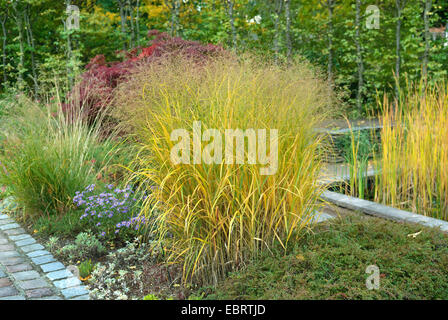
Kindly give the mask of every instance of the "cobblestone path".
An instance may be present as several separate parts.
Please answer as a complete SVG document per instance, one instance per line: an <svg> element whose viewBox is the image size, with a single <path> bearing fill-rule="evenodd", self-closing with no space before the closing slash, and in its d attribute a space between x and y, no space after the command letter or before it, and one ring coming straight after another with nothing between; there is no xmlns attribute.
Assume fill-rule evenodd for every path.
<svg viewBox="0 0 448 320"><path fill-rule="evenodd" d="M80 280L73 275L64 265L56 260L42 245L37 243L23 228L7 215L0 213L0 300L62 300L66 299L81 300L89 300L89 295L87 289L82 285Z"/></svg>

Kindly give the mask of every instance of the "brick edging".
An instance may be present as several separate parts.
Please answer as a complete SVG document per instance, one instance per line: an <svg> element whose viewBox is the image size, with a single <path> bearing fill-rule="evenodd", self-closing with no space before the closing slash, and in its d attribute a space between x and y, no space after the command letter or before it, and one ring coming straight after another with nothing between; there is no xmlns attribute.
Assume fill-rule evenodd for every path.
<svg viewBox="0 0 448 320"><path fill-rule="evenodd" d="M12 282L20 295L6 296L0 298L13 300L30 295L25 293L34 290L48 288L44 283L48 283L54 290L56 294L50 297L35 297L33 298L51 299L90 300L88 289L67 269L65 265L55 259L53 255L49 252L23 229L14 219L5 214L0 213L0 235L9 242L5 245L7 250L0 251L0 266L4 266L4 270L0 269L0 273L4 273L9 276L10 282ZM16 264L25 263L32 266L32 270L19 271L13 272L6 270L8 269L14 271L14 260L22 262ZM28 279L32 274L35 278ZM36 272L40 275L36 277ZM37 287L41 284L41 288Z"/></svg>

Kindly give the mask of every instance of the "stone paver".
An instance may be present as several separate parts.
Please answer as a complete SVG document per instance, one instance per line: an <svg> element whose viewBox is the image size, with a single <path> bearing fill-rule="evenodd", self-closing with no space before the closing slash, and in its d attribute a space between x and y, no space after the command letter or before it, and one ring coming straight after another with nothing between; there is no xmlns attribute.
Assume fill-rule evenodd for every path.
<svg viewBox="0 0 448 320"><path fill-rule="evenodd" d="M4 245L0 245L0 251L8 251L13 250L15 249L14 245L10 244L2 244Z"/></svg>
<svg viewBox="0 0 448 320"><path fill-rule="evenodd" d="M0 288L7 287L7 286L11 286L12 284L11 280L9 278L3 277L5 278L0 278Z"/></svg>
<svg viewBox="0 0 448 320"><path fill-rule="evenodd" d="M37 250L39 251L35 251L28 253L27 252L27 256L31 257L29 258L37 257L45 255L49 255L50 253L48 251L44 250Z"/></svg>
<svg viewBox="0 0 448 320"><path fill-rule="evenodd" d="M32 238L30 235L26 234L22 234L18 235L13 235L9 237L12 241L17 241L25 239L29 239Z"/></svg>
<svg viewBox="0 0 448 320"><path fill-rule="evenodd" d="M88 292L83 286L79 286L77 287L65 289L62 290L62 294L63 294L65 298L72 298L88 294Z"/></svg>
<svg viewBox="0 0 448 320"><path fill-rule="evenodd" d="M54 291L52 289L48 288L37 288L39 289L27 290L26 292L26 296L29 298L40 298L54 295Z"/></svg>
<svg viewBox="0 0 448 320"><path fill-rule="evenodd" d="M62 263L58 262L53 262L51 263L40 265L41 269L46 273L63 269L65 269L65 267Z"/></svg>
<svg viewBox="0 0 448 320"><path fill-rule="evenodd" d="M40 256L33 258L31 258L32 262L37 265L46 264L50 262L52 262L56 261L54 257L51 255L43 255L45 256Z"/></svg>
<svg viewBox="0 0 448 320"><path fill-rule="evenodd" d="M26 233L26 231L22 228L18 228L14 229L9 229L4 231L5 234L9 236L14 235L18 235Z"/></svg>
<svg viewBox="0 0 448 320"><path fill-rule="evenodd" d="M11 251L0 251L0 263L1 263L5 261L6 262L9 258L20 257L20 255L17 251L13 250L9 250Z"/></svg>
<svg viewBox="0 0 448 320"><path fill-rule="evenodd" d="M84 296L73 297L75 298L70 298L70 300L87 300L91 299L89 297L89 295L82 295Z"/></svg>
<svg viewBox="0 0 448 320"><path fill-rule="evenodd" d="M3 264L5 266L11 266L16 265L20 263L25 263L26 261L23 256L17 255L19 256L11 257L2 261L0 261L0 264Z"/></svg>
<svg viewBox="0 0 448 320"><path fill-rule="evenodd" d="M73 275L70 271L66 270L60 270L58 271L49 272L47 275L47 276L49 279L54 281L55 280L63 279L71 277L73 277Z"/></svg>
<svg viewBox="0 0 448 320"><path fill-rule="evenodd" d="M57 288L64 289L71 287L77 286L81 285L81 281L77 278L76 277L72 277L70 278L69 278L62 280L55 281L54 284Z"/></svg>
<svg viewBox="0 0 448 320"><path fill-rule="evenodd" d="M18 241L16 241L16 245L20 247L33 244L36 243L36 240L32 238L26 238Z"/></svg>
<svg viewBox="0 0 448 320"><path fill-rule="evenodd" d="M10 223L8 224L0 225L0 230L8 230L18 228L21 226L16 223Z"/></svg>
<svg viewBox="0 0 448 320"><path fill-rule="evenodd" d="M23 281L20 281L17 283L18 287L19 287L24 290L35 289L48 287L49 285L49 283L45 280L42 278L39 278L35 279Z"/></svg>
<svg viewBox="0 0 448 320"><path fill-rule="evenodd" d="M20 281L36 279L40 277L40 274L37 272L33 270L29 270L31 271L25 271L14 273L12 274L15 279Z"/></svg>
<svg viewBox="0 0 448 320"><path fill-rule="evenodd" d="M7 296L5 297L0 297L0 300L26 300L24 296Z"/></svg>
<svg viewBox="0 0 448 320"><path fill-rule="evenodd" d="M64 299L58 296L50 296L48 297L43 297L39 300L62 300ZM88 298L87 300L89 300Z"/></svg>
<svg viewBox="0 0 448 320"><path fill-rule="evenodd" d="M18 290L12 286L8 286L0 288L0 297L4 297L16 295L20 292L16 291Z"/></svg>
<svg viewBox="0 0 448 320"><path fill-rule="evenodd" d="M5 214L0 213L0 300L62 300L66 299L75 300L89 300L89 292L79 279L74 276L63 264L59 262L40 244L22 228L12 218Z"/></svg>
<svg viewBox="0 0 448 320"><path fill-rule="evenodd" d="M21 248L25 253L32 252L44 249L44 247L42 245L38 244L31 244L33 245L29 245L21 247Z"/></svg>
<svg viewBox="0 0 448 320"><path fill-rule="evenodd" d="M21 264L11 265L5 266L6 271L10 272L11 273L34 270L33 269L33 266L28 263L19 263Z"/></svg>

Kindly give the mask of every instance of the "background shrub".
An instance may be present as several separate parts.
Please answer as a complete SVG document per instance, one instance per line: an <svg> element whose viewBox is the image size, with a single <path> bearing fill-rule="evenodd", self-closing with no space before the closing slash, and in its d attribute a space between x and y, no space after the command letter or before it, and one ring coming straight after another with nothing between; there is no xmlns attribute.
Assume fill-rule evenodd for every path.
<svg viewBox="0 0 448 320"><path fill-rule="evenodd" d="M177 56L190 58L197 62L203 61L210 57L219 55L225 52L222 47L210 44L206 45L196 41L190 41L184 40L178 37L171 37L167 33L154 30L150 30L147 37L154 37L149 46L141 48L140 50L135 49L125 53L125 59L121 61L107 62L104 55L98 55L91 59L90 63L86 65L86 71L82 74L80 83L72 91L68 103L64 105L65 111L78 113L81 109L91 124L97 117L99 112L112 104L115 90L119 83L125 82L132 70L142 63L153 63L163 56Z"/></svg>

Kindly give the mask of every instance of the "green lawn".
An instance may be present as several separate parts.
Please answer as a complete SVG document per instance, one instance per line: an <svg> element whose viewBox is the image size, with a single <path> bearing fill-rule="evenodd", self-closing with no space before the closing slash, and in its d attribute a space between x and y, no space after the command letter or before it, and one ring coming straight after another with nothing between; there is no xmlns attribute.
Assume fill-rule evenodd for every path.
<svg viewBox="0 0 448 320"><path fill-rule="evenodd" d="M280 248L273 250L273 255L266 254L250 264L242 270L233 273L215 289L209 288L202 288L206 293L206 299L448 299L448 235L434 230L414 225L406 225L365 216L351 215L322 225L304 237L284 254ZM380 270L380 290L368 290L365 283L367 278L366 266L376 264ZM415 238L408 235L423 230Z"/></svg>

